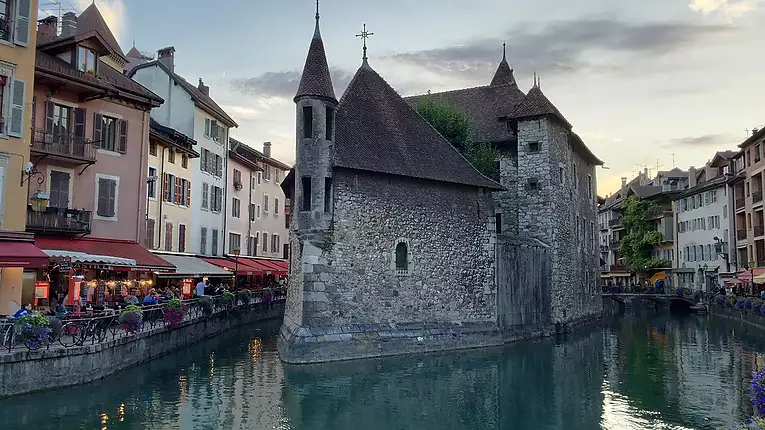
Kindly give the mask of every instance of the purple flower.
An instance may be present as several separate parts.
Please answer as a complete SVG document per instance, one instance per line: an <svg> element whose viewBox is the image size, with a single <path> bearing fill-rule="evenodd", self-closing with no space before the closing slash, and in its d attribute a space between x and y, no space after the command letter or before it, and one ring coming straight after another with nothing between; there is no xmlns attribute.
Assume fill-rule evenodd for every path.
<svg viewBox="0 0 765 430"><path fill-rule="evenodd" d="M750 396L752 400L752 403L757 412L758 416L765 416L765 368L752 372L752 379L750 389Z"/></svg>

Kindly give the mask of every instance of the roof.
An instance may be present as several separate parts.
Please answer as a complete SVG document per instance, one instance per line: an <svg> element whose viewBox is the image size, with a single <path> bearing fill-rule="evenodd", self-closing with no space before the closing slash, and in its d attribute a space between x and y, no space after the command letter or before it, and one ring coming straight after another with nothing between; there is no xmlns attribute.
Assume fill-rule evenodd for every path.
<svg viewBox="0 0 765 430"><path fill-rule="evenodd" d="M718 176L707 181L687 189L680 193L672 197L673 200L678 200L690 196L692 196L711 189L715 189L725 185L729 181L729 177L723 176Z"/></svg>
<svg viewBox="0 0 765 430"><path fill-rule="evenodd" d="M753 144L758 140L764 138L765 138L765 127L764 127L755 132L753 132L753 134L745 140L745 141L738 145L741 149L749 145Z"/></svg>
<svg viewBox="0 0 765 430"><path fill-rule="evenodd" d="M339 167L486 188L497 190L505 190L502 186L482 175L442 136L423 118L379 75L365 62L357 71L339 102L336 115L335 150L334 166Z"/></svg>
<svg viewBox="0 0 765 430"><path fill-rule="evenodd" d="M270 157L266 157L263 153L244 143L238 140L233 138L229 138L232 148L237 148L237 153L242 154L245 156L249 155L253 156L257 158L261 161L285 171L289 171L292 167L274 158ZM244 154L240 152L244 150Z"/></svg>
<svg viewBox="0 0 765 430"><path fill-rule="evenodd" d="M517 105L509 116L511 119L519 119L542 116L552 116L563 122L569 128L573 127L571 125L554 105L544 94L538 85L534 85L521 103Z"/></svg>
<svg viewBox="0 0 765 430"><path fill-rule="evenodd" d="M716 152L714 156L710 162L710 166L720 167L728 165L730 161L738 156L741 151L731 150L724 151L720 151ZM722 161L722 166L720 164Z"/></svg>
<svg viewBox="0 0 765 430"><path fill-rule="evenodd" d="M36 71L51 74L63 79L72 80L116 95L137 97L155 106L162 104L165 100L102 61L99 63L99 76L81 72L62 60L38 49L36 53Z"/></svg>
<svg viewBox="0 0 765 430"><path fill-rule="evenodd" d="M151 67L156 66L162 69L172 78L182 86L198 106L212 115L216 116L216 118L229 127L238 127L238 124L211 98L203 93L195 86L191 84L178 74L172 71L164 64L158 60L152 61L137 65L130 71L128 76L132 78L138 70Z"/></svg>
<svg viewBox="0 0 765 430"><path fill-rule="evenodd" d="M635 195L641 199L646 199L644 198L652 197L656 195L661 194L663 188L659 186L649 186L631 185L630 188Z"/></svg>
<svg viewBox="0 0 765 430"><path fill-rule="evenodd" d="M93 31L98 32L104 39L107 45L114 51L116 55L126 61L127 60L120 46L104 19L94 2L81 13L77 19L77 25L76 34L81 34Z"/></svg>
<svg viewBox="0 0 765 430"><path fill-rule="evenodd" d="M569 132L569 141L573 148L575 152L579 153L580 155L590 163L594 165L603 165L604 163L588 148L579 135L573 132Z"/></svg>
<svg viewBox="0 0 765 430"><path fill-rule="evenodd" d="M517 84L513 75L513 70L508 63L506 57L506 52L503 44L503 57L500 63L490 84L490 86L504 85L507 84Z"/></svg>
<svg viewBox="0 0 765 430"><path fill-rule="evenodd" d="M436 100L447 104L455 108L468 117L473 128L472 132L477 138L493 143L515 140L514 133L508 127L505 121L501 120L525 98L524 94L515 83L492 86L483 86L409 97L405 99L410 105L415 106L421 101L428 100Z"/></svg>
<svg viewBox="0 0 765 430"><path fill-rule="evenodd" d="M316 97L326 99L332 101L336 101L336 99L330 75L323 42L321 36L319 26L319 16L317 12L316 19L316 25L314 34L310 44L299 86L294 99L296 101L302 97Z"/></svg>
<svg viewBox="0 0 765 430"><path fill-rule="evenodd" d="M671 170L667 171L659 171L658 175L656 176L662 176L668 178L687 178L688 176L688 172L684 171L679 168L676 167Z"/></svg>
<svg viewBox="0 0 765 430"><path fill-rule="evenodd" d="M199 153L193 149L193 145L197 145L196 141L170 127L165 126L159 123L151 117L150 122L150 135L161 140L168 145L177 148L191 156L193 158L199 157Z"/></svg>

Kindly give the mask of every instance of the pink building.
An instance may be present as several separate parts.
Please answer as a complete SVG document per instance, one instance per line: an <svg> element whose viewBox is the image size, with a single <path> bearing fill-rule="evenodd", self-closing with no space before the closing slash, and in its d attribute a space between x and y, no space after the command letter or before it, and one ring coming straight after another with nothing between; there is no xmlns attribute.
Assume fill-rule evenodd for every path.
<svg viewBox="0 0 765 430"><path fill-rule="evenodd" d="M56 33L56 17L50 17L40 21L38 28L36 67L33 104L33 130L31 146L31 158L36 175L29 181L30 196L48 194L48 207L44 211L28 209L27 230L36 233L38 246L54 258L76 254L82 263L92 263L85 254L97 255L101 263L131 269L163 269L169 264L138 244L144 236L147 188L147 163L149 140L150 110L164 102L160 97L133 81L122 73L126 58L95 5L91 5L78 17L71 13L63 15L61 35Z"/></svg>

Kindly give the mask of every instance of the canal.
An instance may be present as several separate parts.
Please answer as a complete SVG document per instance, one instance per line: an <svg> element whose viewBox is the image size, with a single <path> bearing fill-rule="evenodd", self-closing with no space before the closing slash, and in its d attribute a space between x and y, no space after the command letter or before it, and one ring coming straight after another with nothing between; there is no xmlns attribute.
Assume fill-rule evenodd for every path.
<svg viewBox="0 0 765 430"><path fill-rule="evenodd" d="M764 365L765 335L727 321L693 316L683 318L653 315L627 315L605 321L603 327L563 337L517 343L501 348L404 358L392 358L314 366L285 366L279 361L275 347L275 327L242 327L238 332L212 340L87 385L0 400L0 429L311 429L701 429L721 427L744 421L752 412L746 391L751 370Z"/></svg>

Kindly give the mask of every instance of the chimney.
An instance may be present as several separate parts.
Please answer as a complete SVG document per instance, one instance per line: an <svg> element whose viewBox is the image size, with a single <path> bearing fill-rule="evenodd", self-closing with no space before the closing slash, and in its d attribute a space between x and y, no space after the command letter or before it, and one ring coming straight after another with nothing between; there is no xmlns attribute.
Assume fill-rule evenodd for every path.
<svg viewBox="0 0 765 430"><path fill-rule="evenodd" d="M204 84L202 78L199 78L199 80L198 89L204 94L209 97L209 87L205 85Z"/></svg>
<svg viewBox="0 0 765 430"><path fill-rule="evenodd" d="M264 142L263 147L263 152L264 156L270 158L271 156L271 142Z"/></svg>
<svg viewBox="0 0 765 430"><path fill-rule="evenodd" d="M752 127L752 134L753 136L758 133L759 129L758 127L754 127L753 129Z"/></svg>
<svg viewBox="0 0 765 430"><path fill-rule="evenodd" d="M77 17L75 13L71 12L66 12L68 13L63 14L61 20L62 26L61 37L67 37L72 36L76 33L77 27Z"/></svg>
<svg viewBox="0 0 765 430"><path fill-rule="evenodd" d="M56 36L57 32L57 22L58 20L56 16L52 15L38 21L38 25L37 30L38 34L50 35L51 36Z"/></svg>
<svg viewBox="0 0 765 430"><path fill-rule="evenodd" d="M689 180L688 187L691 188L697 185L696 180L696 170L694 166L690 166L688 170L688 174Z"/></svg>
<svg viewBox="0 0 765 430"><path fill-rule="evenodd" d="M623 177L621 179L621 188L624 189L627 185L627 179L629 178Z"/></svg>
<svg viewBox="0 0 765 430"><path fill-rule="evenodd" d="M157 51L157 56L159 61L163 64L172 72L174 72L174 58L175 48L172 46L168 46L170 47L163 48Z"/></svg>

